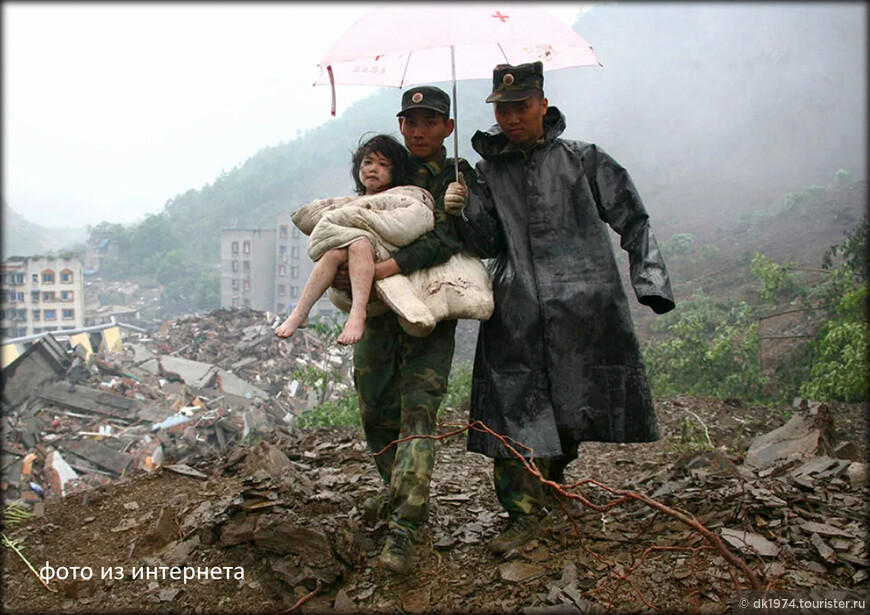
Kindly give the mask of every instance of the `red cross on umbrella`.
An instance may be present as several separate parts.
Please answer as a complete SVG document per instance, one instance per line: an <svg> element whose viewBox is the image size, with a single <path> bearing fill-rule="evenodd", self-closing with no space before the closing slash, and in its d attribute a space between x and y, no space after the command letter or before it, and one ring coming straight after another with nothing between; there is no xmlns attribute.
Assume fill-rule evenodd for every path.
<svg viewBox="0 0 870 615"><path fill-rule="evenodd" d="M511 6L510 11L493 10L492 6L452 4L391 4L368 12L343 34L319 63L322 73L314 85L331 85L333 94L333 116L335 112L335 83L405 88L409 86L453 81L453 109L457 109L456 80L491 78L493 68L499 63L520 64L541 60L545 71L580 66L601 65L590 44L571 28L542 9L530 6ZM458 157L458 117L455 117L454 157Z"/></svg>

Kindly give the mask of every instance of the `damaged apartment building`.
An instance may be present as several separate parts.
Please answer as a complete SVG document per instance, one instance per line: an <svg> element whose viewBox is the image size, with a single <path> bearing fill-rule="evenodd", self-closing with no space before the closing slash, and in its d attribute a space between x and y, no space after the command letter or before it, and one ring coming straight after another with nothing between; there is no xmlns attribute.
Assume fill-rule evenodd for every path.
<svg viewBox="0 0 870 615"><path fill-rule="evenodd" d="M307 252L308 238L292 223L289 212L277 215L276 229L223 229L221 233L221 308L243 307L280 314L288 314L294 308L314 265ZM315 304L311 316L336 316L337 310L325 296Z"/></svg>
<svg viewBox="0 0 870 615"><path fill-rule="evenodd" d="M80 258L13 257L0 264L0 286L2 290L2 322L0 326L0 336L4 339L23 337L46 332L80 329L85 325L85 307L83 270Z"/></svg>

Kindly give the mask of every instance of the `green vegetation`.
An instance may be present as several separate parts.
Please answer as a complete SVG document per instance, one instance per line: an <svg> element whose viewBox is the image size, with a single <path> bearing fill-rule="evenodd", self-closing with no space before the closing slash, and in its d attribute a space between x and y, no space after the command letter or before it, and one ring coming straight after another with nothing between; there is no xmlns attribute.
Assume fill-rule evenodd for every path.
<svg viewBox="0 0 870 615"><path fill-rule="evenodd" d="M683 303L678 309L662 318L656 327L669 333L669 338L660 342L645 342L642 346L655 396L693 395L723 398L737 397L750 401L763 400L766 380L761 371L757 325L752 307L744 302L716 302L704 296L695 296L692 300Z"/></svg>
<svg viewBox="0 0 870 615"><path fill-rule="evenodd" d="M685 254L690 251L696 239L694 235L690 233L681 233L671 236L660 244L660 250L665 258L671 256Z"/></svg>
<svg viewBox="0 0 870 615"><path fill-rule="evenodd" d="M750 271L761 283L759 306L733 301L718 302L699 294L660 319L653 330L668 335L663 341L648 341L642 345L655 396L668 396L686 394L723 398L734 397L757 403L783 403L798 395L822 401L862 402L869 399L868 380L870 373L867 351L870 340L867 317L868 279L867 260L867 221L866 217L843 242L829 248L823 259L822 269L797 269L790 263L780 264L757 252L750 262ZM771 306L785 303L825 316L825 323L803 351L794 353L787 361L774 367L775 387L769 387L770 373L762 370L757 321ZM808 272L816 277L807 280Z"/></svg>
<svg viewBox="0 0 870 615"><path fill-rule="evenodd" d="M446 408L460 408L470 400L473 365L471 361L466 361L452 365L450 376L448 379L448 388L439 410L439 416L443 413Z"/></svg>

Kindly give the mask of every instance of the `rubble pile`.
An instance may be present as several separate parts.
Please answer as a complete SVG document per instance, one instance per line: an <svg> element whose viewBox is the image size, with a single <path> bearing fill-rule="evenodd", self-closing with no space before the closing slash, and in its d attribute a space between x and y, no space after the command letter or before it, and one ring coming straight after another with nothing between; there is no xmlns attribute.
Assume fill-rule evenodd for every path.
<svg viewBox="0 0 870 615"><path fill-rule="evenodd" d="M506 520L493 491L491 460L467 453L463 436L439 439L427 522L421 531L413 575L401 581L376 565L389 524L362 503L384 489L359 431L346 428L274 429L253 440L237 441L220 456L163 462L155 471L67 497L47 508L45 518L16 525L10 537L24 544L32 561L71 565L86 563L134 568L200 570L215 566L245 569L244 579L193 583L171 578L120 583L101 579L87 594L61 595L46 592L14 559L5 564L4 577L16 576L18 583L5 585L4 605L29 604L43 612L63 610L113 611L125 604L149 612L277 612L306 599L299 612L553 612L604 612L613 599L630 613L644 607L637 595L665 611L725 612L734 594L734 571L714 550L692 551L707 546L703 537L676 520L635 501L600 512L563 499L565 511L551 498L539 537L502 559L490 553L484 544L504 528ZM754 411L699 399L662 401L663 440L655 444L618 445L589 442L569 469L566 484L591 476L613 487L648 494L667 506L693 514L754 570L764 585L779 589L858 590L866 586L867 562L864 511L867 500L866 465L851 458L867 447L857 430L832 430L830 407L812 402L795 407L791 419L748 431L751 441L740 453L713 446L680 451L671 446L682 430L676 409L690 408L710 429L713 440L719 443L722 425L744 422ZM600 505L612 499L604 491L587 485L575 491ZM446 409L445 423L463 422L462 410ZM638 556L652 547L675 551L660 551L641 562ZM630 569L631 584L618 578Z"/></svg>
<svg viewBox="0 0 870 615"><path fill-rule="evenodd" d="M350 379L350 360L346 350L328 349L314 333L302 331L291 340L279 340L273 333L272 315L247 309L216 310L203 317L188 317L166 323L150 337L125 330L122 349L111 352L103 345L94 353L47 335L3 371L3 409L2 496L5 505L17 500L38 515L44 511L44 501L97 486L140 472L152 472L165 463L187 463L219 455L238 442L278 430L292 432L299 414L332 395L343 394ZM294 373L308 365L318 374L327 369L329 386L294 379Z"/></svg>
<svg viewBox="0 0 870 615"><path fill-rule="evenodd" d="M671 466L650 471L631 482L631 489L645 493L676 509L688 511L744 556L758 565L766 582L781 586L819 588L819 575L829 575L848 588L865 587L870 566L867 549L868 523L866 513L868 490L867 465L864 461L866 446L853 439L838 440L831 410L826 404L796 400L793 416L783 425L754 439L747 450L742 464L736 465L719 449L686 452ZM650 529L655 533L670 524L664 521Z"/></svg>

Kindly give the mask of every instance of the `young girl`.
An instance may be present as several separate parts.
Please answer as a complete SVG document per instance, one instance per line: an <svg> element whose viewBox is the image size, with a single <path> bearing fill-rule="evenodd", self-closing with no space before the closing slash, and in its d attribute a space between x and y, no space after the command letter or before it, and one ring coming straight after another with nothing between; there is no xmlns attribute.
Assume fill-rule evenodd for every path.
<svg viewBox="0 0 870 615"><path fill-rule="evenodd" d="M337 342L344 345L353 344L360 340L365 326L366 310L373 282L374 268L374 247L368 239L357 239L345 247L329 249L318 259L295 308L285 321L275 331L276 335L283 338L291 336L298 328L307 325L309 310L331 285L338 269L343 263L348 262L352 297L352 303L346 324ZM377 135L362 143L352 155L352 173L358 195L375 195L393 187L410 183L412 168L411 160L407 151L398 141L387 135Z"/></svg>

